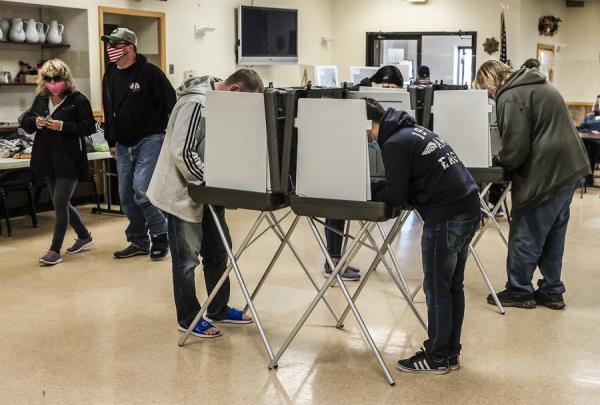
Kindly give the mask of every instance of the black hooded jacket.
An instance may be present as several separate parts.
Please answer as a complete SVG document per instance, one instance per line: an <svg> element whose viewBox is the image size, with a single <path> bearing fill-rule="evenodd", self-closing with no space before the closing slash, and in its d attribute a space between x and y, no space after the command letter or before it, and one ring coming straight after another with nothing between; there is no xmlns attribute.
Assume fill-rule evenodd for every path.
<svg viewBox="0 0 600 405"><path fill-rule="evenodd" d="M461 216L474 218L480 215L478 188L473 178L449 145L435 134L427 129L417 125L415 119L405 112L389 108L380 122L378 142L382 151L386 181L376 185L373 191L373 200L387 202L397 207L416 208L426 223L440 222Z"/></svg>
<svg viewBox="0 0 600 405"><path fill-rule="evenodd" d="M103 105L105 116L105 138L111 147L118 143L127 146L134 146L142 139L147 136L159 133L164 133L167 126L170 114L176 102L176 92L160 68L148 62L144 55L138 54L135 64L126 69L118 70L116 64L112 63L108 66L103 79ZM127 88L114 89L116 85L127 86Z"/></svg>
<svg viewBox="0 0 600 405"><path fill-rule="evenodd" d="M86 149L85 137L95 133L95 123L90 103L86 97L77 91L68 91L64 100L51 116L55 120L63 121L62 131L55 131L45 127L40 129L36 128L36 118L49 116L49 96L40 94L36 97L31 107L20 119L21 127L28 133L36 133L35 137L30 166L36 177L65 178L72 178L87 179L89 171Z"/></svg>

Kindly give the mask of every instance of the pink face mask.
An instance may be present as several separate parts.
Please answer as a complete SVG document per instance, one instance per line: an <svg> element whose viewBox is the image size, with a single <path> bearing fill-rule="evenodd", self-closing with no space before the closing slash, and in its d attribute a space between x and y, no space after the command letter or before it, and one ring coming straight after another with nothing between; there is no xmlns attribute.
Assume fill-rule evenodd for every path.
<svg viewBox="0 0 600 405"><path fill-rule="evenodd" d="M65 91L66 87L66 83L62 80L61 81L55 82L54 81L50 82L46 82L45 85L46 89L54 96L59 96Z"/></svg>

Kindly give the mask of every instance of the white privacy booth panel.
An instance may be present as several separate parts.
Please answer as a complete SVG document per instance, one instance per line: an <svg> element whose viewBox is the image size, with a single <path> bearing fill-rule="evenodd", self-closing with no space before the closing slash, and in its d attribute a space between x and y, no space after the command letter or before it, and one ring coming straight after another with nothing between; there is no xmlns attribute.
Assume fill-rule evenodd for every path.
<svg viewBox="0 0 600 405"><path fill-rule="evenodd" d="M369 88L372 90L363 91L363 87L361 85L359 93L359 98L371 98L379 102L386 110L391 107L397 110L402 110L408 112L411 116L415 117L415 111L411 108L410 95L409 91L396 89L387 89L375 88Z"/></svg>
<svg viewBox="0 0 600 405"><path fill-rule="evenodd" d="M486 168L492 165L490 140L489 117L491 106L488 101L487 90L441 90L434 93L434 104L432 108L434 116L434 131L452 147L465 166L473 168Z"/></svg>
<svg viewBox="0 0 600 405"><path fill-rule="evenodd" d="M266 125L264 98L263 93L251 93L216 91L209 91L206 98L206 107L204 111L206 128L205 137L205 173L206 186L265 193L268 189L269 183Z"/></svg>
<svg viewBox="0 0 600 405"><path fill-rule="evenodd" d="M363 79L372 77L379 69L378 67L356 66L350 66L350 79L353 84L359 84Z"/></svg>
<svg viewBox="0 0 600 405"><path fill-rule="evenodd" d="M298 104L298 116L295 123L298 130L296 189L299 196L317 198L336 199L356 201L370 201L370 177L368 159L368 149L366 131L372 127L366 116L366 108L364 100L341 99L299 99Z"/></svg>

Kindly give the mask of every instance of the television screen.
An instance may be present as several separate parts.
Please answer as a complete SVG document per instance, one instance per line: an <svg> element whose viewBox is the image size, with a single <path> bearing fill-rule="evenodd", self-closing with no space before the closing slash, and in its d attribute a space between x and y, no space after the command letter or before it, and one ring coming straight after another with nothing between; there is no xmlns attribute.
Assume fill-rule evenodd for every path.
<svg viewBox="0 0 600 405"><path fill-rule="evenodd" d="M298 10L245 6L241 6L238 17L239 21L238 33L240 33L238 53L238 64L244 64L298 63Z"/></svg>

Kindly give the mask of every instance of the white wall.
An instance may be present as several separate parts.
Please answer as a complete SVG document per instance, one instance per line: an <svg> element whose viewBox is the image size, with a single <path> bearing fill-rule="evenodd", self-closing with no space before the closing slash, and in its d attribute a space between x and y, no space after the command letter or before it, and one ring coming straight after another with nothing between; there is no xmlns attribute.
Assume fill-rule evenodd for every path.
<svg viewBox="0 0 600 405"><path fill-rule="evenodd" d="M366 32L385 32L464 31L477 31L477 67L490 58L498 59L499 53L489 55L483 51L482 44L489 36L500 40L500 3L507 3L506 19L508 39L508 57L514 66L519 66L528 58L535 57L537 43L554 44L567 44L556 54L555 83L567 101L592 101L600 91L600 2L586 2L584 8L567 8L563 0L430 0L425 5L410 4L404 1L374 0L333 0L335 42L334 60L338 65L342 80L349 80L348 65L364 65ZM537 29L538 17L550 14L562 18L559 32L553 37L539 36Z"/></svg>
<svg viewBox="0 0 600 405"><path fill-rule="evenodd" d="M413 5L401 0L255 0L253 5L299 8L299 41L300 65L256 67L266 83L273 80L277 86L296 85L300 83L302 65L337 64L342 82L349 80L349 66L361 66L365 64L366 32L377 31L421 32L426 31L478 31L477 65L499 54L490 56L483 52L482 45L487 37L500 37L500 0L430 0L426 5ZM100 87L98 21L98 5L166 12L167 64L175 64L175 73L167 76L175 86L180 85L185 70L194 70L200 74L213 74L223 77L235 70L235 24L234 9L240 4L251 4L251 0L170 0L166 2L147 0L137 2L130 0L60 0L60 6L87 9L88 32L80 32L82 40L88 40L91 97L93 108L100 108ZM587 3L584 9L565 9L563 0L501 0L510 6L507 12L508 48L509 57L516 66L528 57L535 56L536 42L569 44L557 55L556 82L567 100L588 101L600 91L599 57L600 49L600 3ZM554 38L540 37L537 33L537 17L550 12L564 19L560 33ZM216 31L207 33L203 38L194 36L193 24L216 27ZM35 4L56 5L57 0L32 0ZM335 38L327 46L320 45L321 36Z"/></svg>
<svg viewBox="0 0 600 405"><path fill-rule="evenodd" d="M128 0L60 0L60 6L86 9L88 13L88 26L91 99L93 108L98 110L101 105L98 22L98 6L128 8L162 12L166 13L166 32L167 64L175 64L175 73L168 76L174 86L178 86L182 80L184 71L193 70L201 74L212 74L224 77L236 70L235 55L235 8L240 4L251 5L251 0L170 0L166 2L146 0L139 2ZM333 54L331 46L321 46L320 37L333 37L333 13L332 0L255 0L253 5L299 8L299 48L301 64L332 64ZM302 73L298 65L284 66L256 67L266 83L273 81L276 86L299 85ZM195 24L215 27L216 31L207 33L204 37L195 37L193 28ZM55 0L33 0L34 4L57 5ZM9 2L19 2L15 0L5 0Z"/></svg>
<svg viewBox="0 0 600 405"><path fill-rule="evenodd" d="M563 0L523 0L523 4L521 21L522 29L521 46L523 59L535 56L538 43L560 46L555 55L555 83L567 101L575 101L592 102L600 92L600 2L586 2L583 8L567 8ZM539 16L553 15L563 20L559 25L559 31L553 36L540 36L537 30L537 23Z"/></svg>
<svg viewBox="0 0 600 405"><path fill-rule="evenodd" d="M348 67L354 65L364 65L366 58L366 32L415 32L438 31L477 31L477 61L478 65L491 58L483 50L482 45L486 38L494 36L499 39L500 25L500 1L486 0L431 0L425 5L410 4L405 1L373 0L334 0L333 6L335 18L334 23L335 40L334 59L340 68L341 80L349 80ZM515 54L520 27L520 8L521 0L504 0L510 7L507 13L507 21L509 54Z"/></svg>

